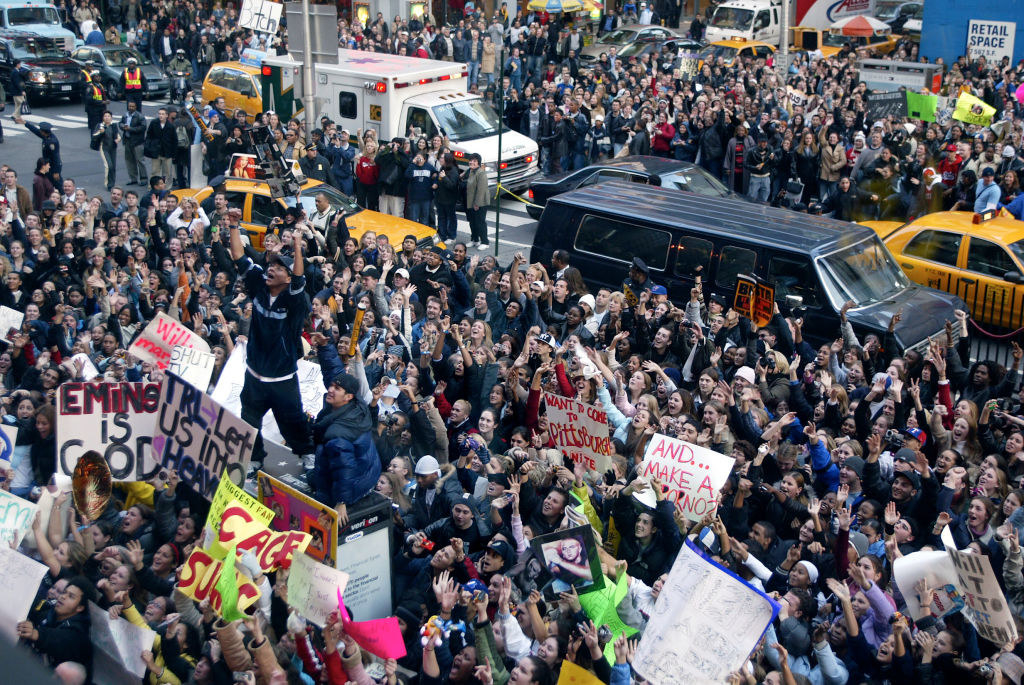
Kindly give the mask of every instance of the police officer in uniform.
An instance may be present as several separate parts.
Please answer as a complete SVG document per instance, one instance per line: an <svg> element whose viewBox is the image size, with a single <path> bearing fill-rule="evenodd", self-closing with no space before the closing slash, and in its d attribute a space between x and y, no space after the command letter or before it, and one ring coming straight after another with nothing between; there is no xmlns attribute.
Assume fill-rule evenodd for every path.
<svg viewBox="0 0 1024 685"><path fill-rule="evenodd" d="M100 83L100 74L98 70L92 68L88 73L88 79L85 85L84 105L90 134L96 130L101 122L108 103L107 95Z"/></svg>
<svg viewBox="0 0 1024 685"><path fill-rule="evenodd" d="M38 125L19 119L26 127L31 132L42 140L42 158L48 161L50 165L50 170L47 176L55 186L61 185L62 160L60 150L60 143L49 121L42 122Z"/></svg>
<svg viewBox="0 0 1024 685"><path fill-rule="evenodd" d="M137 110L141 112L143 95L146 89L146 79L135 57L129 57L127 61L127 66L122 73L121 80L121 88L124 93L127 102L135 102Z"/></svg>

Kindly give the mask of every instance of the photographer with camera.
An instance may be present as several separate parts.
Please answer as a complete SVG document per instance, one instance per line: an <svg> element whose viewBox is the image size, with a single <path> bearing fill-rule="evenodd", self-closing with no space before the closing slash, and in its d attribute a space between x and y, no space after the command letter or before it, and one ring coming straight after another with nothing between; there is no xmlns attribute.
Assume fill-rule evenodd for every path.
<svg viewBox="0 0 1024 685"><path fill-rule="evenodd" d="M339 189L347 195L354 195L355 191L354 180L354 161L357 151L356 147L349 143L350 132L346 129L342 129L339 133L332 133L326 151L326 155L331 162L331 169L334 179L333 185Z"/></svg>

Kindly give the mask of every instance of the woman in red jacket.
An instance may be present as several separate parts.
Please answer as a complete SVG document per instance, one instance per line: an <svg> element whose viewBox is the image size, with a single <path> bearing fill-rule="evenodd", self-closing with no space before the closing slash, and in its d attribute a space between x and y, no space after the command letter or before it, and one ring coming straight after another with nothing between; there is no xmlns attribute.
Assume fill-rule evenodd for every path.
<svg viewBox="0 0 1024 685"><path fill-rule="evenodd" d="M357 201L359 205L367 209L378 210L379 190L378 184L379 176L379 168L375 161L375 157L377 150L377 144L369 139L364 146L363 151L356 164L357 192Z"/></svg>

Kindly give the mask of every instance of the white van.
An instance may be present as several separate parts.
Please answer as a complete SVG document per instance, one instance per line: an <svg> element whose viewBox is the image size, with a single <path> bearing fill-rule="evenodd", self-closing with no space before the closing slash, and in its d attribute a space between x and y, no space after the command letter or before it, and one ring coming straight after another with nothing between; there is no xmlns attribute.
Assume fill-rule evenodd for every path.
<svg viewBox="0 0 1024 685"><path fill-rule="evenodd" d="M61 22L61 15L53 4L44 0L0 0L0 29L12 29L32 33L40 36L59 39L63 49L70 52L76 45L76 37L74 33L63 26Z"/></svg>
<svg viewBox="0 0 1024 685"><path fill-rule="evenodd" d="M345 49L339 49L339 64L316 63L313 76L316 108L314 123L326 115L354 136L358 129L375 129L380 141L407 136L412 128L429 137L438 134L447 136L456 159L463 164L470 153L480 154L492 187L496 186L500 164L502 185L514 190L527 187L538 172L538 147L535 141L506 127L502 129L500 163L498 146L499 116L481 96L468 93L467 65L460 63ZM285 56L267 56L263 63L263 100L281 112L297 111L282 100L298 99L301 88L302 63Z"/></svg>

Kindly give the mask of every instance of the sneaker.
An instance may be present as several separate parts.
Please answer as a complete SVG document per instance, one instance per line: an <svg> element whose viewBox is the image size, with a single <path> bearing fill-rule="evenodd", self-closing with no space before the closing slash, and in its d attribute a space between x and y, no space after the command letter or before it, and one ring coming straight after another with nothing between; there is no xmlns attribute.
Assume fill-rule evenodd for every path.
<svg viewBox="0 0 1024 685"><path fill-rule="evenodd" d="M311 453L302 456L303 467L307 472L311 472L315 466L315 454Z"/></svg>
<svg viewBox="0 0 1024 685"><path fill-rule="evenodd" d="M476 249L480 251L486 250L490 247L489 243L480 243L476 245Z"/></svg>
<svg viewBox="0 0 1024 685"><path fill-rule="evenodd" d="M479 241L475 240L471 240L469 246L470 247L476 247L479 245Z"/></svg>
<svg viewBox="0 0 1024 685"><path fill-rule="evenodd" d="M432 241L435 245L441 241L442 239L435 233L431 238Z"/></svg>

